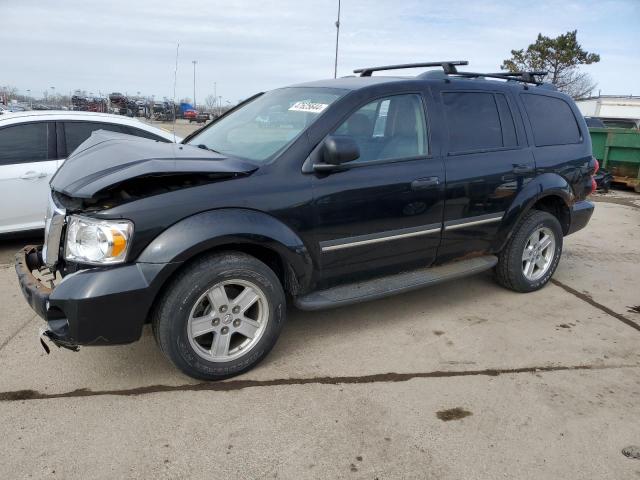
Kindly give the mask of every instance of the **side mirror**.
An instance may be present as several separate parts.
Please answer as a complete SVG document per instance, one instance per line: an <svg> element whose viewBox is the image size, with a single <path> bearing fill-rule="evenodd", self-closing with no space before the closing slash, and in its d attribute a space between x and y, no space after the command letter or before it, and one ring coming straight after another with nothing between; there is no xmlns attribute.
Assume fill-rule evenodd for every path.
<svg viewBox="0 0 640 480"><path fill-rule="evenodd" d="M323 163L314 165L314 169L318 171L325 171L334 170L341 165L355 160L360 157L360 153L358 145L352 137L348 136L330 136L325 139L321 152Z"/></svg>

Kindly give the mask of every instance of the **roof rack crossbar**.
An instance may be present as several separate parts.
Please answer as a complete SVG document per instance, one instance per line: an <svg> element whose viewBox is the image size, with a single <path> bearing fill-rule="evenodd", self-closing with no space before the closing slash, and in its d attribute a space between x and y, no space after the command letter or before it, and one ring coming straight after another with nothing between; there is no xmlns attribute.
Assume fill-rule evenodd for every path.
<svg viewBox="0 0 640 480"><path fill-rule="evenodd" d="M360 73L360 77L367 77L371 76L373 72L378 71L427 67L442 67L445 74L453 74L457 73L456 66L464 65L468 65L468 61L441 61L439 62L431 62L421 63L403 64L372 67L367 67L354 70L353 73Z"/></svg>
<svg viewBox="0 0 640 480"><path fill-rule="evenodd" d="M456 72L454 75L471 78L483 77L509 80L538 85L543 85L542 81L535 78L537 76L544 76L549 72L543 71L533 71L531 72L509 72L489 73L467 72Z"/></svg>

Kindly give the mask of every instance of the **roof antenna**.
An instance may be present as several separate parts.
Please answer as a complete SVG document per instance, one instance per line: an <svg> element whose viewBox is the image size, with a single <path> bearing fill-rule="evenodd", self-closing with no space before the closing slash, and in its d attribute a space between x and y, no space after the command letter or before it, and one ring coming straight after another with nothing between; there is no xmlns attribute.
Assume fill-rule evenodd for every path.
<svg viewBox="0 0 640 480"><path fill-rule="evenodd" d="M176 124L176 114L175 110L176 100L176 95L177 73L178 68L179 48L179 42L177 42L176 52L175 65L174 75L173 96L173 103L172 107L173 111L173 130L174 144L177 143L176 138L176 130L175 132Z"/></svg>
<svg viewBox="0 0 640 480"><path fill-rule="evenodd" d="M341 2L342 1L338 0L338 8L337 21L335 22L336 30L336 44L335 53L334 74L334 78L337 78L337 74L338 54L339 41L340 19L340 12Z"/></svg>

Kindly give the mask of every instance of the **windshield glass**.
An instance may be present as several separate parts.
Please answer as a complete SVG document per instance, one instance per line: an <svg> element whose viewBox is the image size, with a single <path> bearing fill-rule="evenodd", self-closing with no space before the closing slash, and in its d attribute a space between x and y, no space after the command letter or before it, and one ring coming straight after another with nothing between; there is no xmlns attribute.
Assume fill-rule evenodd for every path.
<svg viewBox="0 0 640 480"><path fill-rule="evenodd" d="M266 161L289 145L299 134L313 123L330 104L347 92L339 89L300 87L291 87L270 91L260 96L239 109L224 117L188 141L192 145L203 145L208 148L226 155L262 162Z"/></svg>

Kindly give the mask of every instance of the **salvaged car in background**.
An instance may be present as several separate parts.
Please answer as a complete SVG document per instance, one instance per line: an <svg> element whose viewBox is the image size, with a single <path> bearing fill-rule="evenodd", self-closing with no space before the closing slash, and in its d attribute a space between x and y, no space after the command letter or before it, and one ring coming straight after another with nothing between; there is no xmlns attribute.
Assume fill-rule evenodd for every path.
<svg viewBox="0 0 640 480"><path fill-rule="evenodd" d="M164 142L172 142L174 137L170 133L155 127L122 116L85 112L63 111L48 111L38 112L31 111L27 112L5 114L0 117L0 234L44 228L47 204L50 193L49 182L54 174L73 150L90 136L93 131L104 130L132 135Z"/></svg>

